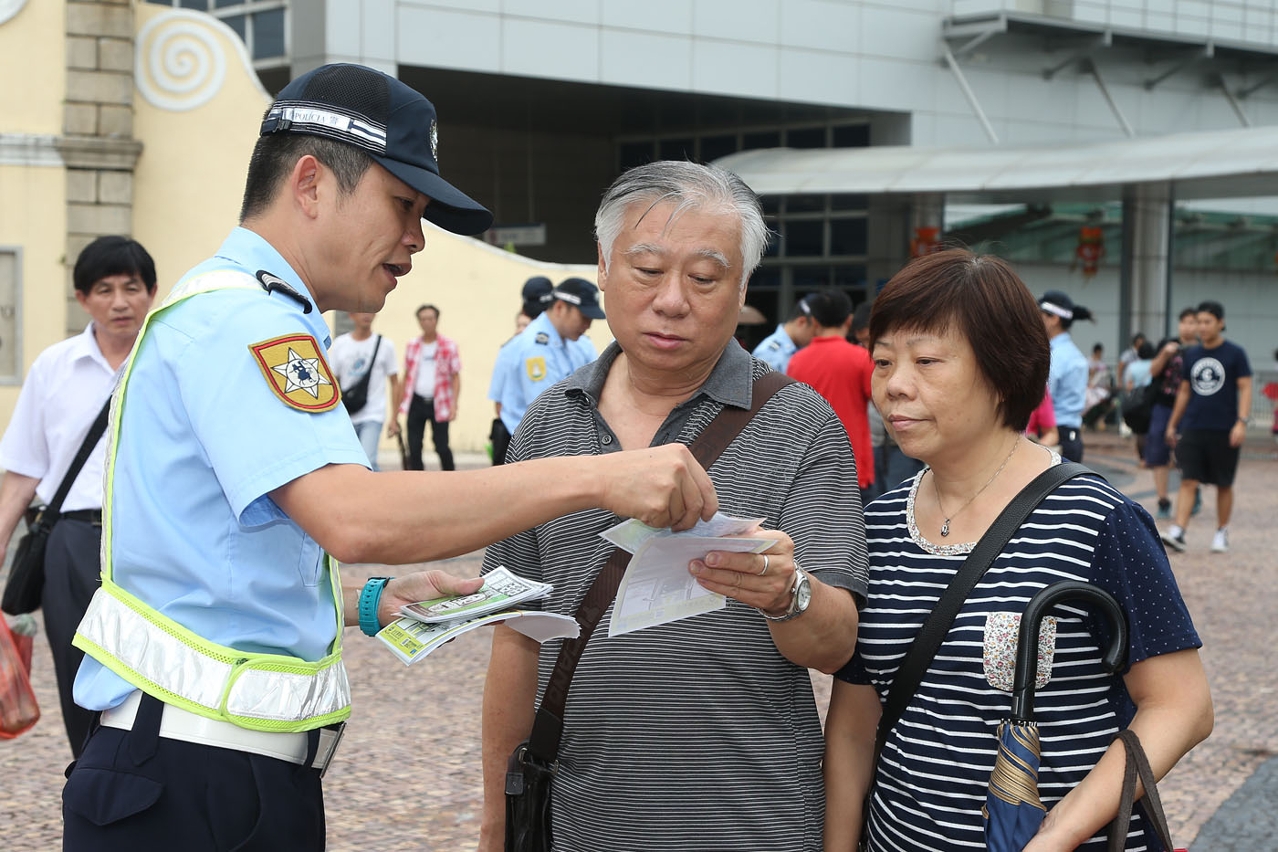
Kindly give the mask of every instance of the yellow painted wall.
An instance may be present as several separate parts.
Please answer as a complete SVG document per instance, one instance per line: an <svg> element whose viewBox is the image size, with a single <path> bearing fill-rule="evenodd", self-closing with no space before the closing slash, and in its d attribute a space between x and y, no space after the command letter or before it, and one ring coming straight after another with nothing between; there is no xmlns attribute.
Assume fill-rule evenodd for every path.
<svg viewBox="0 0 1278 852"><path fill-rule="evenodd" d="M0 25L0 94L0 132L60 135L62 129L62 96L66 89L65 28L66 4L47 0L28 0L15 16Z"/></svg>
<svg viewBox="0 0 1278 852"><path fill-rule="evenodd" d="M414 314L421 304L434 304L441 310L439 332L458 341L462 366L462 391L458 417L450 430L450 446L456 451L484 451L495 409L486 397L497 350L514 333L514 318L521 306L520 290L527 278L542 274L557 283L572 275L595 281L596 266L574 266L536 262L471 238L460 237L428 225L425 250L415 256L412 271L391 294L372 328L395 343L402 379L404 375L403 356L407 342L421 333ZM605 321L595 321L588 335L600 351L612 340ZM424 451L429 464L431 449L428 429ZM385 448L393 447L395 442L383 442Z"/></svg>
<svg viewBox="0 0 1278 852"><path fill-rule="evenodd" d="M232 30L211 16L142 2L135 6L135 26L138 31L134 133L144 146L136 167L134 191L134 235L156 259L160 300L186 271L213 253L237 222L246 169L262 114L271 101L248 63L243 44ZM154 63L167 57L184 59L184 64L165 67ZM222 69L220 86L215 72Z"/></svg>
<svg viewBox="0 0 1278 852"><path fill-rule="evenodd" d="M187 269L209 256L236 224L247 165L263 112L271 99L261 89L234 34L210 16L149 4L136 5L139 64L134 135L145 144L135 175L134 234L156 258L161 299ZM426 249L415 258L413 272L402 280L373 327L394 342L401 365L406 342L421 333L414 318L417 306L434 302L442 311L440 331L459 342L463 365L461 406L450 438L455 451L483 451L494 411L485 398L497 349L511 335L524 280L542 273L557 282L574 274L594 280L595 268L536 263L472 239L459 237L428 226ZM183 46L191 73L165 82L167 71L150 65L152 56L166 54L155 46ZM611 339L603 322L590 335L600 349ZM186 110L193 97L171 90L185 88L208 99ZM215 83L219 57L223 74L220 87Z"/></svg>
<svg viewBox="0 0 1278 852"><path fill-rule="evenodd" d="M65 264L66 236L65 173L62 168L33 166L0 166L0 248L18 247L21 252L21 353L19 367L24 377L36 356L44 349L65 338L68 278ZM19 387L14 384L0 385L0 422L7 423L17 399ZM10 346L14 341L0 340L0 347Z"/></svg>

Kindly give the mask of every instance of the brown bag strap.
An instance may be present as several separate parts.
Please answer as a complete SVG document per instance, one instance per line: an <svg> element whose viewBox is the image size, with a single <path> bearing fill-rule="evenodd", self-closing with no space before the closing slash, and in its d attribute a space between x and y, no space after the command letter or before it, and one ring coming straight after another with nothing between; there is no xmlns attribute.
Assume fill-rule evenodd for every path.
<svg viewBox="0 0 1278 852"><path fill-rule="evenodd" d="M564 640L537 712L528 744L530 755L547 764L553 763L557 755L562 731L564 710L570 684L585 646L614 597L632 555L616 547L593 582L575 615L580 627L578 638ZM747 409L725 406L706 426L688 448L704 469L708 470L775 392L794 381L781 373L769 372L753 381L751 407Z"/></svg>
<svg viewBox="0 0 1278 852"><path fill-rule="evenodd" d="M1136 734L1129 729L1120 732L1116 738L1122 741L1126 754L1125 772L1118 812L1109 829L1109 852L1121 852L1124 848L1135 802L1136 782L1138 775L1144 790L1143 799L1147 822L1168 852L1174 849L1168 825L1157 789L1155 778L1145 753Z"/></svg>

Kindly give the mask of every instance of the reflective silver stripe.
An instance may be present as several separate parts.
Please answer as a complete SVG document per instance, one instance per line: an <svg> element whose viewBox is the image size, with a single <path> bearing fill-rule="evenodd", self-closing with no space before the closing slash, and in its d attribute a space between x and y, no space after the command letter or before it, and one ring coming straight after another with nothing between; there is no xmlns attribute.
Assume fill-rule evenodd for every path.
<svg viewBox="0 0 1278 852"><path fill-rule="evenodd" d="M150 621L102 587L94 595L77 633L110 653L121 664L170 693L217 714L222 714L222 697L236 668L194 648ZM226 714L271 720L300 721L339 711L350 705L349 683L344 667L340 661L311 675L254 669L250 666L241 669L227 696Z"/></svg>
<svg viewBox="0 0 1278 852"><path fill-rule="evenodd" d="M161 306L166 307L190 296L219 289L261 289L261 284L253 275L235 270L225 269L214 271L186 279L174 287Z"/></svg>

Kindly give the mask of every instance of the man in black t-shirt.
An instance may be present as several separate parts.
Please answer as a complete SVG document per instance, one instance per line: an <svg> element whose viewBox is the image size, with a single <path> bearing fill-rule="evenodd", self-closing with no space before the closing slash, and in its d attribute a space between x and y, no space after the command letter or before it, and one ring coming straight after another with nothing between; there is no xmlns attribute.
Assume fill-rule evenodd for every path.
<svg viewBox="0 0 1278 852"><path fill-rule="evenodd" d="M1228 552L1227 528L1233 504L1232 485L1250 417L1252 374L1246 354L1242 348L1224 339L1224 308L1219 302L1205 301L1197 306L1197 324L1200 344L1183 353L1182 377L1173 411L1165 431L1166 442L1175 448L1182 473L1175 523L1162 536L1163 542L1179 552L1185 549L1184 530L1189 520L1194 492L1200 482L1217 485L1217 529L1211 547L1212 552Z"/></svg>

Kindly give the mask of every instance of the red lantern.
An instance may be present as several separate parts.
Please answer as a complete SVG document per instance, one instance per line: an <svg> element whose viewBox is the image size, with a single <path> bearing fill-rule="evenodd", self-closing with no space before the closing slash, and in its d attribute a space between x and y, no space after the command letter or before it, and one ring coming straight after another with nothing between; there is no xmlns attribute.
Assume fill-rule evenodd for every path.
<svg viewBox="0 0 1278 852"><path fill-rule="evenodd" d="M1092 278L1097 274L1100 260L1105 255L1103 228L1095 226L1084 226L1080 228L1078 245L1076 249L1076 257L1082 264L1082 271L1085 278Z"/></svg>
<svg viewBox="0 0 1278 852"><path fill-rule="evenodd" d="M910 247L911 258L916 258L943 250L940 237L940 228L933 226L922 226L914 228L914 236L911 240Z"/></svg>

